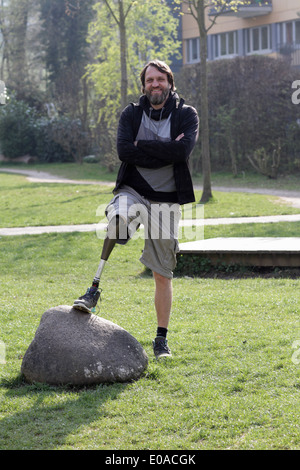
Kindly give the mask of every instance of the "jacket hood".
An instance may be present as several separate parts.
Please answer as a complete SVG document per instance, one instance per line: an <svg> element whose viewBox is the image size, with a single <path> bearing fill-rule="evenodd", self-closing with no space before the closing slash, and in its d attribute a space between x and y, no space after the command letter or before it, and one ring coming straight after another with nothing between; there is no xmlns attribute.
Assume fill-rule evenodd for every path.
<svg viewBox="0 0 300 470"><path fill-rule="evenodd" d="M156 110L152 107L146 95L142 95L139 100L139 104L143 109L149 117L151 114L151 119L157 120L166 119L171 113L179 104L179 97L176 92L170 91L169 96L163 108Z"/></svg>

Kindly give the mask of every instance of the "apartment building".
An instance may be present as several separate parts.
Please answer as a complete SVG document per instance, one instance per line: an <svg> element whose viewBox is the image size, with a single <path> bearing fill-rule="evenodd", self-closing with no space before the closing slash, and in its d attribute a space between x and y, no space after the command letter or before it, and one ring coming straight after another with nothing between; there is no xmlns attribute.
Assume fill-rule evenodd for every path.
<svg viewBox="0 0 300 470"><path fill-rule="evenodd" d="M209 61L220 59L224 59L255 54L263 54L276 57L282 55L289 56L293 66L300 67L300 0L251 0L250 5L238 7L237 11L227 8L221 15L217 17L216 22L209 31L208 35L207 56ZM198 27L194 18L189 14L185 13L182 18L183 61L183 65L200 62L200 44ZM206 13L206 24L210 25L216 11L212 8L207 8Z"/></svg>

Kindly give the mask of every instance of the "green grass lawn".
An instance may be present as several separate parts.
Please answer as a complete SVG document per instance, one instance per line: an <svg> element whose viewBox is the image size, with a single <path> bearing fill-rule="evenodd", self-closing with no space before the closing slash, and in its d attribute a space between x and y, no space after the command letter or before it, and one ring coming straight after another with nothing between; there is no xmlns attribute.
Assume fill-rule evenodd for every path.
<svg viewBox="0 0 300 470"><path fill-rule="evenodd" d="M107 181L114 182L117 174L117 170L111 172L98 164L93 164L83 163L81 166L76 163L48 163L29 165L9 163L0 163L0 169L6 167L25 170L35 170L52 174L60 177L78 180ZM283 175L279 175L276 180L270 179L256 172L247 172L239 173L236 178L229 172L213 172L211 178L213 187L216 186L261 188L294 190L299 191L299 184L300 174ZM202 184L202 174L193 174L193 183L200 185Z"/></svg>
<svg viewBox="0 0 300 470"><path fill-rule="evenodd" d="M103 295L99 315L118 324L135 336L149 355L149 366L142 378L134 383L102 385L78 389L70 387L53 387L43 384L25 384L20 376L22 358L33 338L43 312L52 306L69 305L87 289L97 268L102 242L92 233L72 233L0 238L0 340L6 345L6 364L0 364L0 449L69 450L77 449L128 450L277 449L300 449L300 367L293 344L300 339L299 310L300 279L285 277L220 278L180 277L174 278L174 301L168 338L173 355L171 360L157 363L153 356L151 343L156 331L154 304L154 281L144 270L138 259L143 247L142 239L115 248L105 268L102 280ZM94 222L95 210L94 201L88 206L90 199L97 198L103 203L110 198L110 189L87 186L70 186L29 184L24 178L1 175L1 226L37 225L52 223L79 223ZM220 193L204 210L207 217L226 216L235 211L244 216L266 214L273 210L283 213L291 208L279 205L265 196L248 195L244 198ZM300 227L298 223L258 224L205 227L205 237L226 236L299 236Z"/></svg>
<svg viewBox="0 0 300 470"><path fill-rule="evenodd" d="M103 219L105 207L112 197L112 186L94 185L58 184L52 183L31 183L23 176L0 173L0 227L15 227L44 225L65 225L97 223ZM280 201L277 197L252 194L228 192L228 193L214 192L214 199L204 207L204 218L225 217L235 217L300 213L300 209L294 208ZM193 205L187 205L185 209L185 218L189 218L189 213ZM196 191L196 201L200 200L200 191Z"/></svg>
<svg viewBox="0 0 300 470"><path fill-rule="evenodd" d="M152 355L151 342L155 334L155 315L153 305L153 279L144 274L138 259L142 248L142 240L115 249L106 268L102 283L103 293L100 315L122 326L139 340L149 356L149 366L144 376L134 383L95 386L83 389L24 384L19 376L22 358L34 335L43 312L52 306L70 303L87 288L97 264L97 255L100 251L99 240L90 234L75 233L1 238L1 339L6 345L6 365L0 365L0 449L7 449L293 449L300 449L299 413L300 409L300 367L292 362L294 341L300 339L299 318L299 279L220 279L176 278L174 282L174 301L169 337L174 359L157 364Z"/></svg>
<svg viewBox="0 0 300 470"><path fill-rule="evenodd" d="M76 163L42 163L30 165L16 163L0 163L0 168L10 168L16 170L30 170L42 172L57 176L61 178L65 178L73 180L105 181L115 182L117 173L117 171L111 172L104 167L97 164L90 164L84 163L80 165Z"/></svg>

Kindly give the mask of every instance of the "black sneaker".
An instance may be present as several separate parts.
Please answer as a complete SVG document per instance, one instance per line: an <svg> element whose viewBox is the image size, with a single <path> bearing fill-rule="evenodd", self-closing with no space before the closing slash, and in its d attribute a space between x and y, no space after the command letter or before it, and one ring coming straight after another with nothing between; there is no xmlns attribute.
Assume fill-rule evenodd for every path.
<svg viewBox="0 0 300 470"><path fill-rule="evenodd" d="M156 337L154 341L153 339L153 349L156 359L159 359L163 357L171 357L172 355L170 349L167 344L167 339L163 337Z"/></svg>
<svg viewBox="0 0 300 470"><path fill-rule="evenodd" d="M88 288L85 294L74 301L73 308L89 313L92 313L92 310L96 305L100 296L100 292L97 287L91 286L93 287Z"/></svg>

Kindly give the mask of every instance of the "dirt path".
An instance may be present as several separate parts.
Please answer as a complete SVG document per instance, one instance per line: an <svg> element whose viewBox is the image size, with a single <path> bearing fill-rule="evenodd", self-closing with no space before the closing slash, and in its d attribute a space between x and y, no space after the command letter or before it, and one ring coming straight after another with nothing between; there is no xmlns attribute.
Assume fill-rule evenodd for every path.
<svg viewBox="0 0 300 470"><path fill-rule="evenodd" d="M281 190L262 188L251 188L233 187L227 188L229 187L214 187L214 191L236 192L253 193L266 195L277 196L288 204L294 207L300 208L300 191L290 190Z"/></svg>
<svg viewBox="0 0 300 470"><path fill-rule="evenodd" d="M38 171L34 170L28 170L4 168L0 168L0 172L15 174L26 176L28 181L33 182L55 183L74 184L88 184L99 185L114 186L116 183L105 181L100 181L78 180L74 180L65 178L45 172Z"/></svg>

